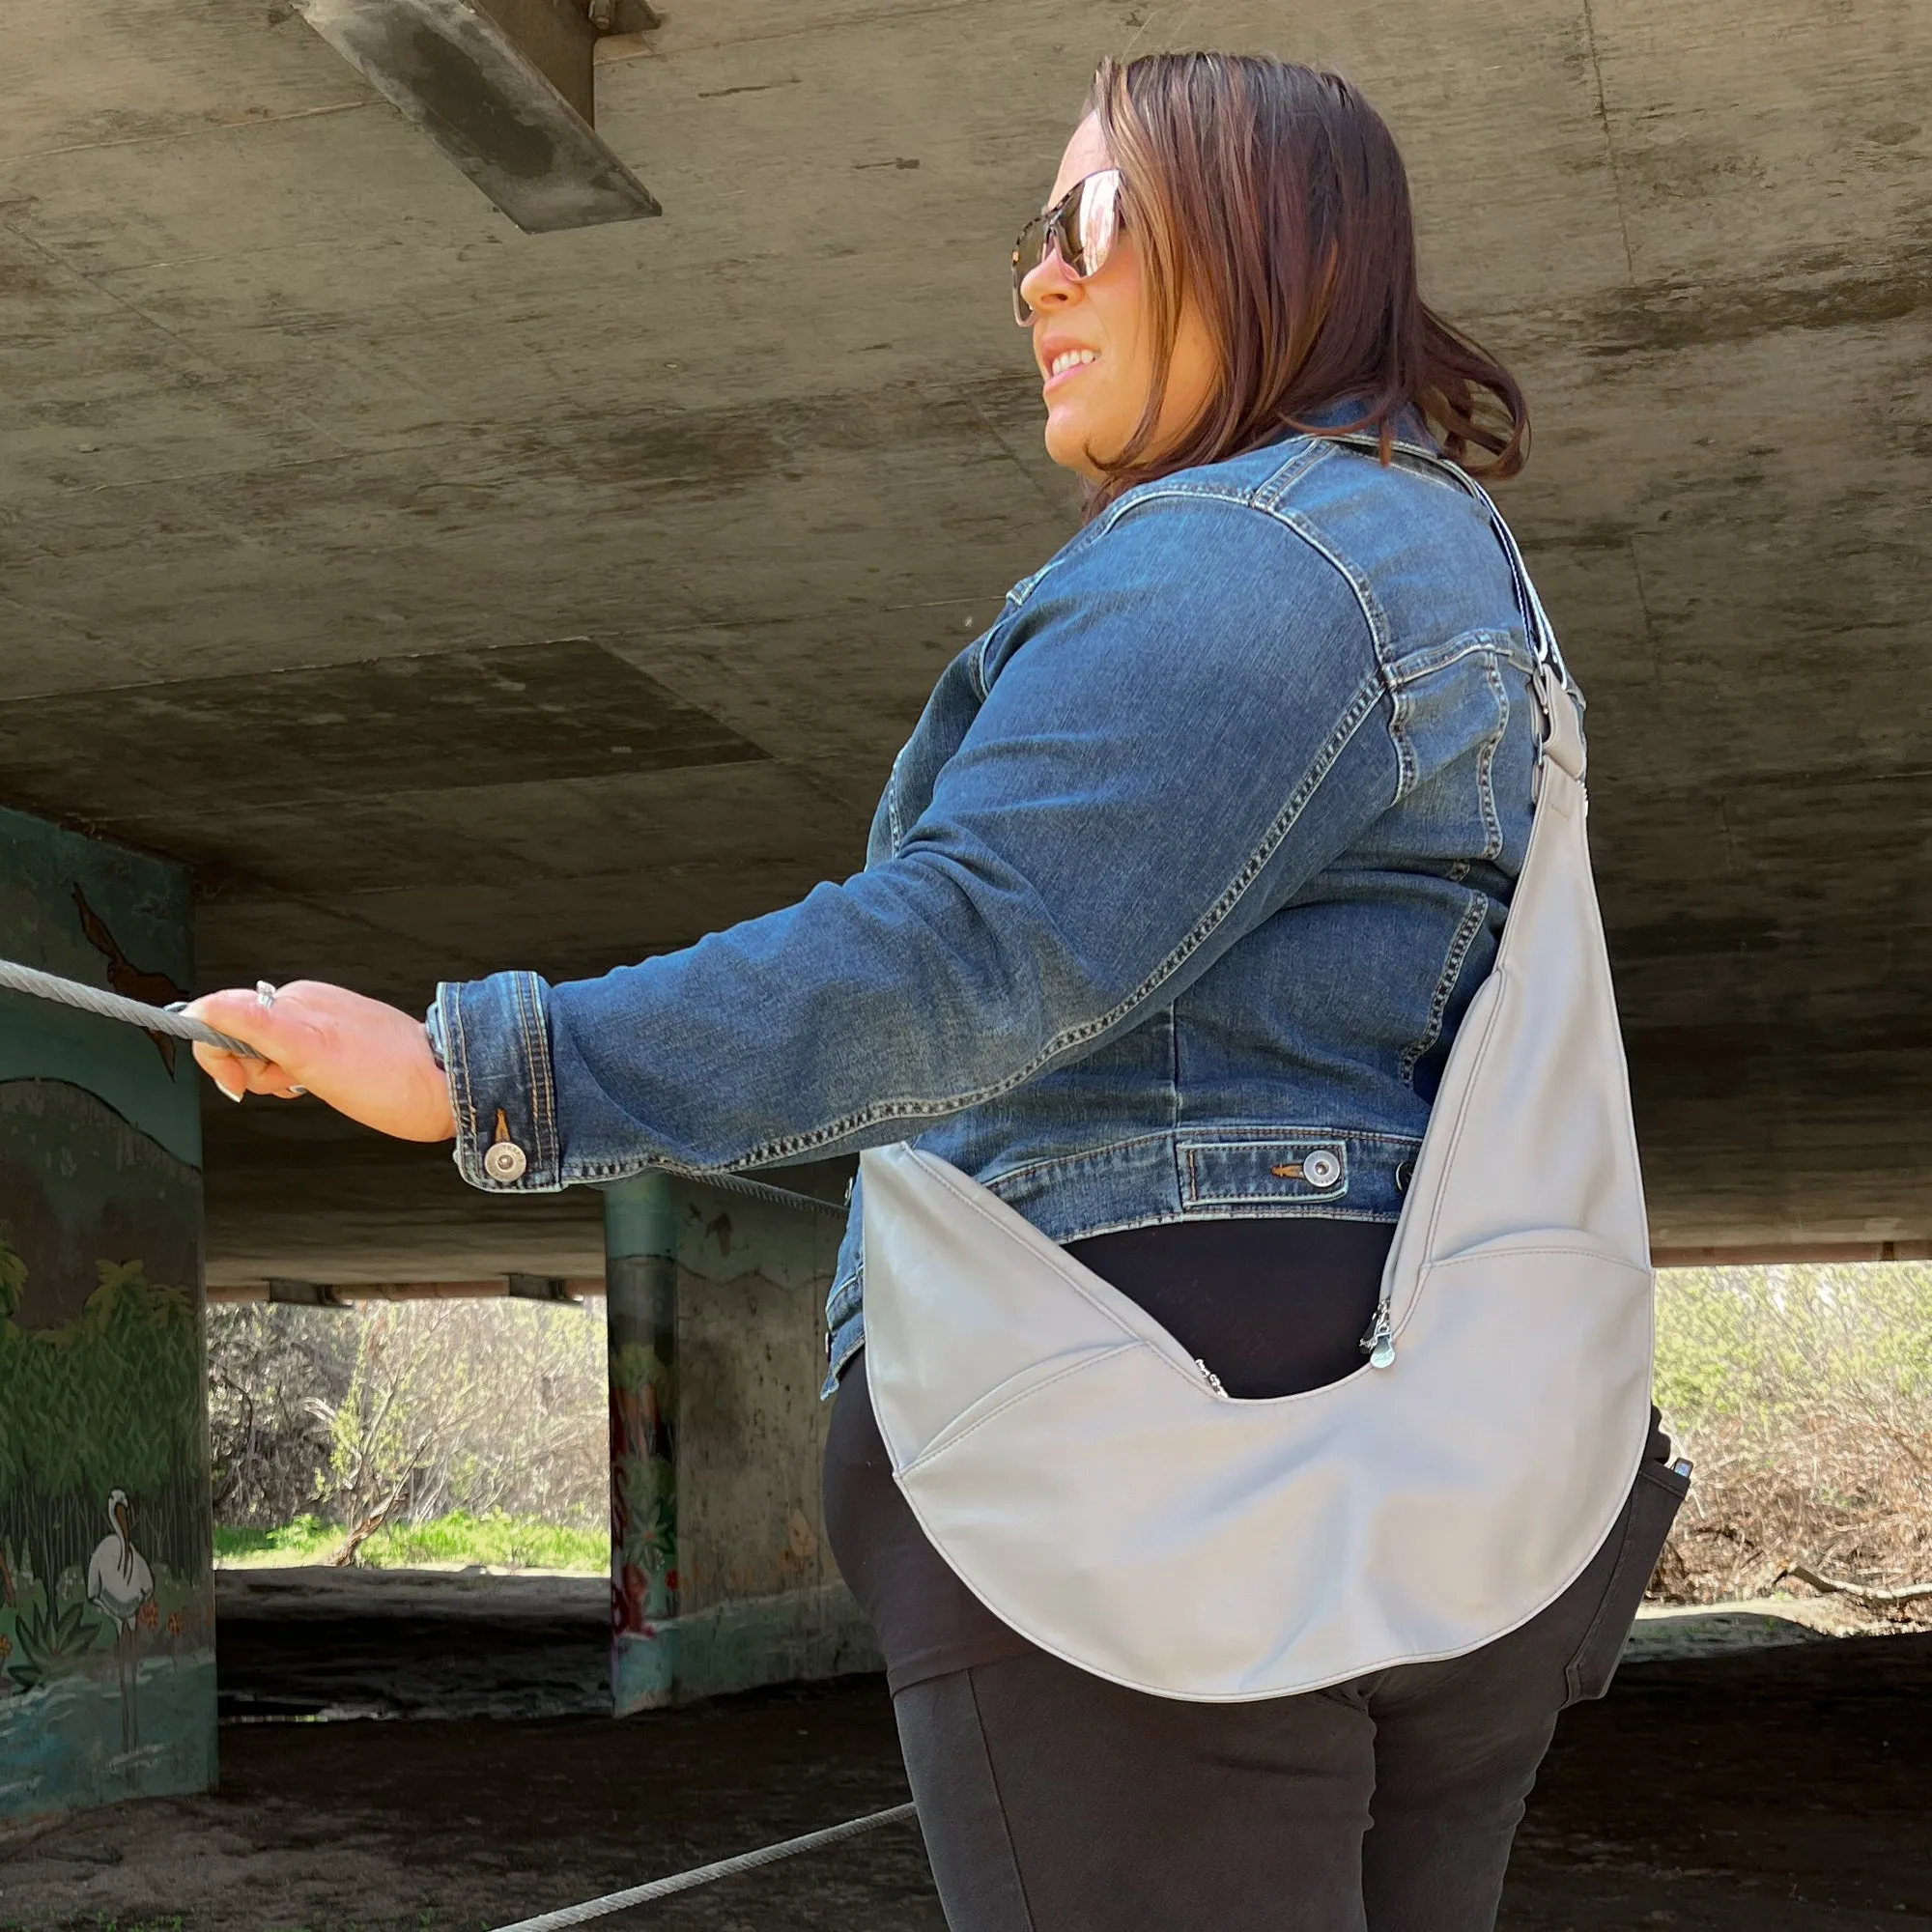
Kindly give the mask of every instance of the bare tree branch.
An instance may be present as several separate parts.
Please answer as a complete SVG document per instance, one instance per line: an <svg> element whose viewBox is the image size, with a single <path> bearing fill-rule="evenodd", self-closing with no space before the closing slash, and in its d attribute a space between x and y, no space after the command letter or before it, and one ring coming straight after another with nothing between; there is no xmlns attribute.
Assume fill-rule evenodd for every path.
<svg viewBox="0 0 1932 1932"><path fill-rule="evenodd" d="M1827 1594L1842 1595L1874 1607L1899 1607L1932 1598L1932 1582L1917 1583L1899 1587L1879 1587L1829 1577L1804 1565L1792 1565L1780 1573L1777 1581L1792 1577Z"/></svg>

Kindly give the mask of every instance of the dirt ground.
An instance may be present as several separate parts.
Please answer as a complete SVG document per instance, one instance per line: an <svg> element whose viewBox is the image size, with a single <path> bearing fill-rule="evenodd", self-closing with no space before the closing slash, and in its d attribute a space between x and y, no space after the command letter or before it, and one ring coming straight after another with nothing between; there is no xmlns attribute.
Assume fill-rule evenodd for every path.
<svg viewBox="0 0 1932 1932"><path fill-rule="evenodd" d="M585 1714L316 1722L298 1709L365 1699L384 1635L372 1618L330 1627L294 1615L224 1621L222 1790L207 1799L143 1802L92 1814L0 1848L0 1928L83 1932L474 1932L901 1802L905 1793L884 1685L871 1677L614 1721ZM1754 1610L1716 1622L1667 1620L1649 1628L1607 1700L1566 1717L1521 1835L1501 1919L1502 1932L1846 1932L1932 1926L1932 1634L1824 1639ZM848 1845L595 1922L617 1932L944 1932L915 1825L902 1823ZM583 1677L582 1659L558 1658L558 1626L532 1593L526 1620L470 1616L471 1677L512 1677L519 1640L527 1665L491 1708L566 1708ZM363 1691L347 1693L328 1659L360 1646ZM406 1640L386 1652L389 1689L412 1678ZM439 1655L456 1675L447 1619Z"/></svg>

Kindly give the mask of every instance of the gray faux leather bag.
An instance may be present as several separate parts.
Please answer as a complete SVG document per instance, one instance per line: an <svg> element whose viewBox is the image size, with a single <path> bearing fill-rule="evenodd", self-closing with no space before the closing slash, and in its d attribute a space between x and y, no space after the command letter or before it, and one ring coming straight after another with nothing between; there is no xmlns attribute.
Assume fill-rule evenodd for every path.
<svg viewBox="0 0 1932 1932"><path fill-rule="evenodd" d="M1531 840L1492 972L1472 1002L1451 1051L1387 1264L1371 1360L1342 1381L1276 1400L1235 1400L1151 1317L955 1168L903 1145L862 1156L870 1399L899 1484L929 1539L988 1608L1037 1645L1092 1673L1142 1691L1193 1700L1248 1700L1312 1690L1385 1666L1464 1654L1529 1621L1579 1576L1622 1513L1649 1431L1653 1278L1624 1057L1587 846L1582 736L1552 636L1507 528L1491 506L1535 639L1544 725Z"/></svg>

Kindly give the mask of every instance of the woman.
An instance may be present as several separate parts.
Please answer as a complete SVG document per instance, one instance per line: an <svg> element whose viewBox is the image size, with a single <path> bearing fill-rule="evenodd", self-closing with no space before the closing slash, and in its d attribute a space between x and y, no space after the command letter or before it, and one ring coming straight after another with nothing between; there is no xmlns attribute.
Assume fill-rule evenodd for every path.
<svg viewBox="0 0 1932 1932"><path fill-rule="evenodd" d="M1494 956L1530 828L1534 656L1517 585L1484 510L1440 457L1505 478L1523 463L1528 420L1514 379L1419 301L1406 181L1387 128L1345 81L1276 61L1193 54L1103 64L1047 204L1015 249L1014 304L1043 380L1048 452L1088 486L1087 523L943 676L885 791L863 874L677 953L565 986L517 973L440 989L428 1023L324 984L211 997L196 1010L273 1057L267 1066L196 1050L226 1092L311 1093L387 1133L455 1142L466 1179L514 1192L613 1178L655 1162L701 1172L822 1157L912 1138L991 1190L1151 1314L1236 1396L1270 1396L1333 1382L1361 1365L1388 1247L1450 1044ZM1180 1927L1469 1932L1493 1923L1512 1833L1561 1706L1605 1689L1656 1551L1625 1518L1577 1582L1523 1628L1452 1662L1404 1665L1312 1694L1211 1705L1125 1690L1036 1649L991 1615L927 1543L895 1486L867 1392L857 1206L830 1311L828 1527L842 1569L881 1633L908 1766L949 1921L962 1932Z"/></svg>

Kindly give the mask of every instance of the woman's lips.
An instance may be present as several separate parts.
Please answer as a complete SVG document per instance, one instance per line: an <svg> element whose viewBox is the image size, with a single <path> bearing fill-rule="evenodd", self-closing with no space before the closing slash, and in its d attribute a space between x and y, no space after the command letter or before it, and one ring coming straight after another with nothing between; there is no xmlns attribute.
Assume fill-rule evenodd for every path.
<svg viewBox="0 0 1932 1932"><path fill-rule="evenodd" d="M1065 349L1056 353L1048 363L1042 385L1042 393L1050 393L1060 385L1075 377L1097 360L1098 352L1083 349Z"/></svg>

